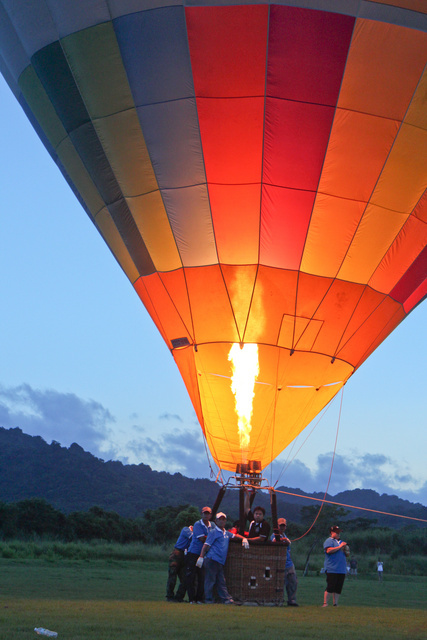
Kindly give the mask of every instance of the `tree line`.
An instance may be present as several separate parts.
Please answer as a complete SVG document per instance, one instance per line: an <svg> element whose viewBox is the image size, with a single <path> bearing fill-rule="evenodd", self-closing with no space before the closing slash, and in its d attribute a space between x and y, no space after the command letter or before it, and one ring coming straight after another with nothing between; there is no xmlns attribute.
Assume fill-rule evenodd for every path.
<svg viewBox="0 0 427 640"><path fill-rule="evenodd" d="M141 518L127 518L94 505L87 511L77 511L66 515L41 498L32 498L10 503L0 502L0 539L5 540L17 539L28 540L38 537L67 542L85 542L96 540L125 544L135 542L165 545L174 544L183 526L194 524L200 517L199 509L192 505L167 506L146 510ZM318 506L303 507L301 511L301 524L288 521L287 534L291 540L295 540L295 550L309 548L314 544L321 549L323 541L327 536L331 525L336 524L343 527L342 538L349 542L352 553L360 555L367 554L386 554L397 558L403 555L427 555L427 528L421 529L410 525L399 530L376 526L376 519L358 518L345 520L349 512L342 508L325 505L320 511Z"/></svg>

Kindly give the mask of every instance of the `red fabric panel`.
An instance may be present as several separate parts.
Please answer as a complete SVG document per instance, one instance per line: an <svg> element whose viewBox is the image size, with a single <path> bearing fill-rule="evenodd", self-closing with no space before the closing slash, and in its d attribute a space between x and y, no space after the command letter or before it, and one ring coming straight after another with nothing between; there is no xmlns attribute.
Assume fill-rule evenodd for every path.
<svg viewBox="0 0 427 640"><path fill-rule="evenodd" d="M260 264L288 269L299 269L300 262L303 250L315 196L315 192L288 189L267 185L263 187L262 210L261 238L260 247Z"/></svg>
<svg viewBox="0 0 427 640"><path fill-rule="evenodd" d="M214 182L224 184L241 184L260 183L261 177L264 98L241 98L213 99L199 98L197 102L199 121L206 172L208 182Z"/></svg>
<svg viewBox="0 0 427 640"><path fill-rule="evenodd" d="M334 106L337 101L348 50L350 44L355 18L348 16L320 11L314 11L300 8L272 5L270 17L267 86L267 95L287 99Z"/></svg>
<svg viewBox="0 0 427 640"><path fill-rule="evenodd" d="M414 290L421 286L426 279L427 269L427 246L424 249L405 274L391 292L390 296L397 301L403 303L412 294Z"/></svg>
<svg viewBox="0 0 427 640"><path fill-rule="evenodd" d="M265 142L264 157L264 182L271 184L295 189L316 190L332 124L335 108L271 98L267 98L266 105Z"/></svg>
<svg viewBox="0 0 427 640"><path fill-rule="evenodd" d="M220 97L259 96L264 95L268 18L268 5L249 5L248 6L194 7L186 8L186 19L196 97Z"/></svg>

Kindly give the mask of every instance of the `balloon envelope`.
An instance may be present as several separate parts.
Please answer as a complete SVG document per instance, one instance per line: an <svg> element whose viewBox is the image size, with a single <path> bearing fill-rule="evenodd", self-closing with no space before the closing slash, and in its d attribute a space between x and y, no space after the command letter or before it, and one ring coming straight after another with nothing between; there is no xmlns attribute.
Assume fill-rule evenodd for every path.
<svg viewBox="0 0 427 640"><path fill-rule="evenodd" d="M197 6L172 5L156 0L88 0L69 3L64 0L0 0L0 63L3 74L57 164L128 277L170 349L179 368L214 459L221 468L233 470L243 459L259 461L265 468L338 392L364 360L426 295L427 184L427 73L427 11L415 0L399 0L347 3L319 0L313 10L304 2L229 5L199 2ZM249 444L243 453L231 380L230 347L257 343L259 372L254 383Z"/></svg>

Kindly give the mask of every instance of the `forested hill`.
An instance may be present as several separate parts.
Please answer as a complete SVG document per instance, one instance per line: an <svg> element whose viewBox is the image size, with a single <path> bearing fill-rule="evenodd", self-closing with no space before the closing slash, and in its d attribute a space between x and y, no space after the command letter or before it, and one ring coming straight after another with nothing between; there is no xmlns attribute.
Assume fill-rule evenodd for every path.
<svg viewBox="0 0 427 640"><path fill-rule="evenodd" d="M133 518L141 516L146 509L155 509L161 506L190 504L200 507L206 504L213 505L218 493L218 485L207 479L190 479L178 473L174 474L154 471L146 464L125 465L117 461L106 462L85 451L76 443L67 448L54 441L49 445L41 437L24 434L20 428L8 429L0 427L0 502L14 502L33 497L43 498L62 512L85 511L95 505L123 516ZM427 507L384 494L380 495L371 490L354 490L327 497L336 502L405 515L417 518L427 519ZM290 521L300 522L300 508L318 504L312 501L277 493L279 515L286 515ZM400 526L411 522L356 510L350 517L376 518L379 524L390 526ZM237 517L238 505L237 491L228 491L221 505L233 518ZM324 497L322 493L308 494L298 489L280 487L281 490L305 496ZM264 494L256 500L268 509L269 497Z"/></svg>

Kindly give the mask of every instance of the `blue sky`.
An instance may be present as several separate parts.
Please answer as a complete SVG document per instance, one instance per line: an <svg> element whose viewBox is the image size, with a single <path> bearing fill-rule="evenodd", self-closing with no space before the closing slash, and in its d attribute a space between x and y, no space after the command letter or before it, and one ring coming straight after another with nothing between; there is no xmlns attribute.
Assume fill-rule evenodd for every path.
<svg viewBox="0 0 427 640"><path fill-rule="evenodd" d="M124 462L149 464L155 470L179 471L190 477L209 477L210 470L197 420L174 361L135 292L34 132L5 82L0 76L0 178L1 185L0 284L1 316L0 427L20 427L25 433L42 436L49 444L53 439L68 447L73 441L104 460L119 459ZM324 491L327 483L338 424L338 442L330 493L360 487L391 494L427 505L426 439L426 349L427 304L420 305L388 338L350 380L344 389L340 421L340 394L319 421L315 420L266 472L269 479L308 491Z"/></svg>

